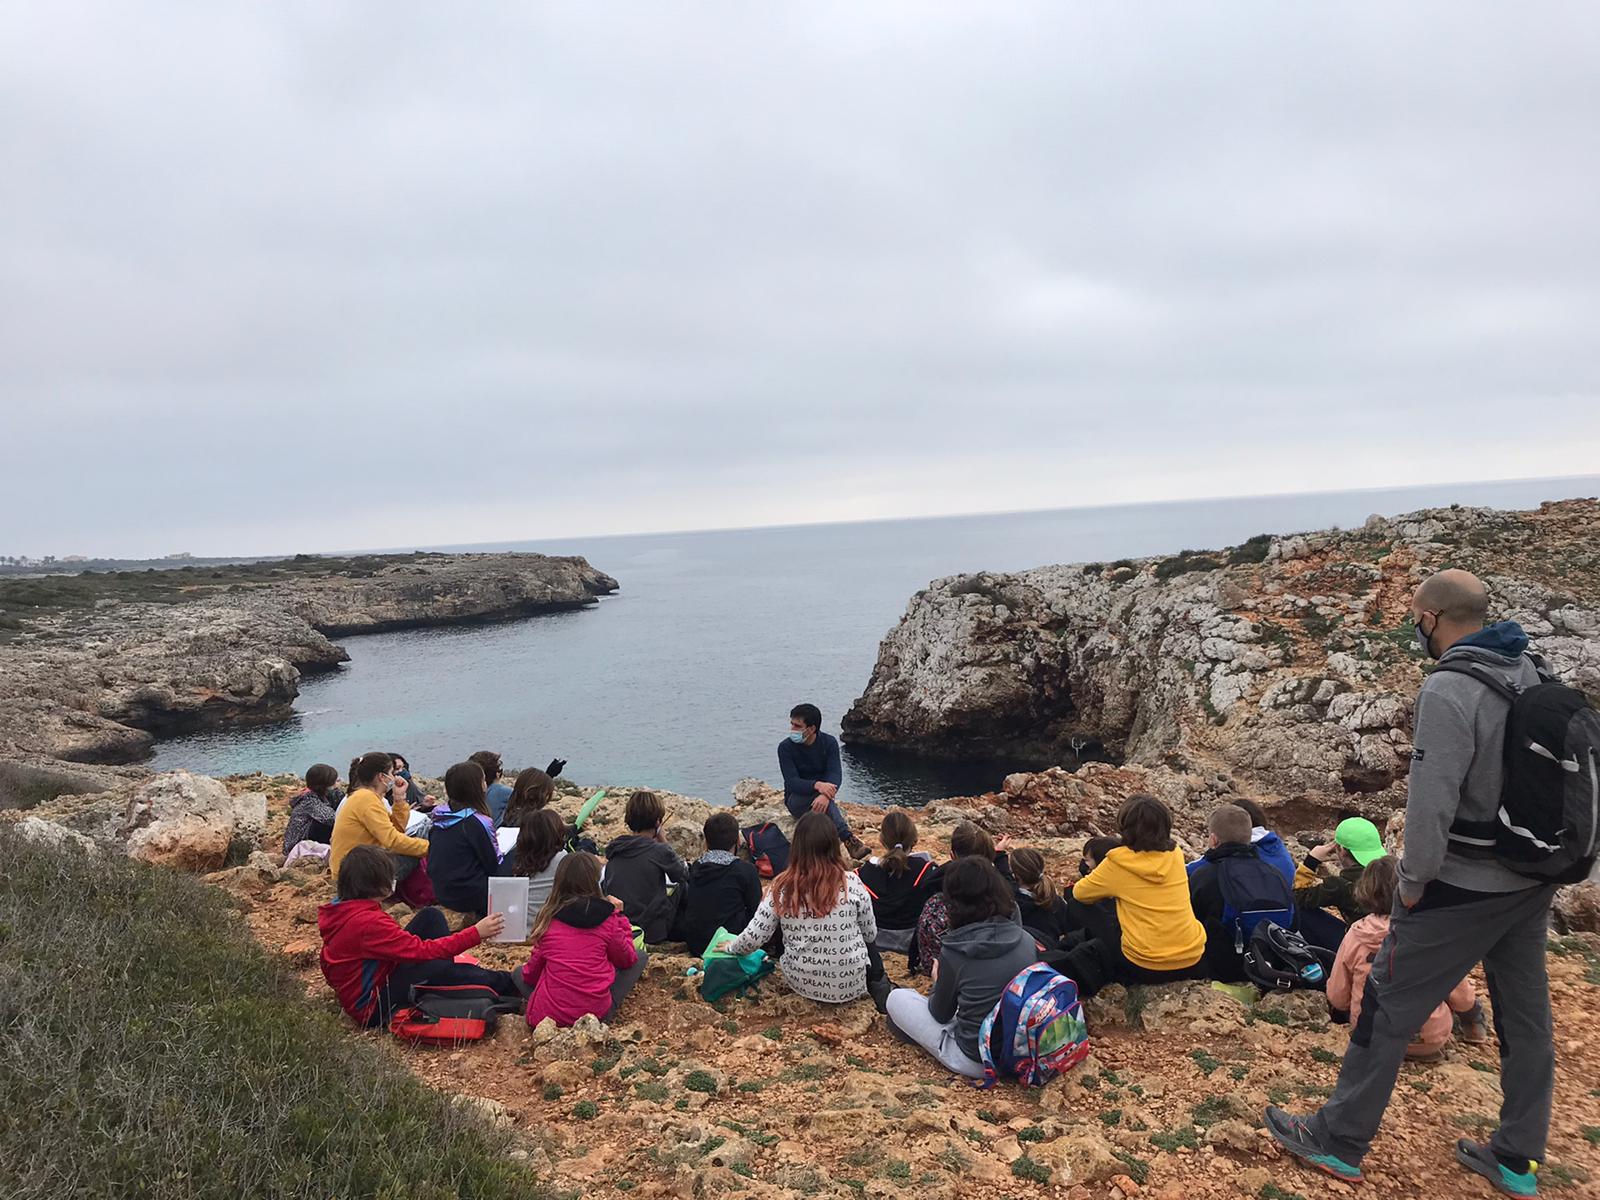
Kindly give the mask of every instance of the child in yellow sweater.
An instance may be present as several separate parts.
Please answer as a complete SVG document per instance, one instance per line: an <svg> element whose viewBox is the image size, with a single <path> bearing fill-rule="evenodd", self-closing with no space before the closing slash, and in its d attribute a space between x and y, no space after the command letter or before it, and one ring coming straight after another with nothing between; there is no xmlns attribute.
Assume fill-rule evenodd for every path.
<svg viewBox="0 0 1600 1200"><path fill-rule="evenodd" d="M352 763L350 781L352 790L339 807L332 832L329 859L329 871L336 882L343 858L357 845L376 844L389 852L395 864L397 881L404 881L428 852L429 841L410 836L405 832L410 815L405 778L394 775L391 755L373 751ZM393 786L392 807L386 807L383 795Z"/></svg>
<svg viewBox="0 0 1600 1200"><path fill-rule="evenodd" d="M1096 938L1048 960L1077 983L1080 995L1091 996L1108 983L1147 984L1194 978L1200 973L1206 944L1205 930L1192 911L1185 861L1171 836L1171 813L1162 802L1148 795L1135 795L1122 805L1118 820L1122 844L1108 851L1096 867L1073 886L1072 897L1084 904L1114 899L1121 934L1119 942Z"/></svg>

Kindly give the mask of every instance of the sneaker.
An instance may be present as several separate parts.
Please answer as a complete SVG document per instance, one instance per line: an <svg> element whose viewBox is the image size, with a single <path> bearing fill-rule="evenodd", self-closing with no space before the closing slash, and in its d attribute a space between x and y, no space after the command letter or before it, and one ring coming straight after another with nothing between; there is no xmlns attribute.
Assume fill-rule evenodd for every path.
<svg viewBox="0 0 1600 1200"><path fill-rule="evenodd" d="M1364 1179L1359 1166L1348 1162L1329 1152L1312 1133L1305 1118L1293 1116L1275 1106L1269 1106L1265 1111L1265 1123L1268 1131L1281 1146L1301 1161L1346 1183L1361 1183Z"/></svg>
<svg viewBox="0 0 1600 1200"><path fill-rule="evenodd" d="M1477 1002L1470 1011L1459 1016L1459 1037L1462 1042L1473 1045L1486 1045L1490 1040L1490 1034L1484 1010L1481 1002Z"/></svg>
<svg viewBox="0 0 1600 1200"><path fill-rule="evenodd" d="M870 856L870 848L858 838L853 835L846 844L846 849L851 858L857 861L864 860Z"/></svg>
<svg viewBox="0 0 1600 1200"><path fill-rule="evenodd" d="M1519 1197L1531 1197L1538 1195L1536 1173L1538 1164L1531 1164L1532 1169L1525 1172L1515 1172L1504 1166L1486 1144L1461 1138L1456 1144L1456 1156L1459 1163L1488 1180L1495 1189L1503 1194Z"/></svg>

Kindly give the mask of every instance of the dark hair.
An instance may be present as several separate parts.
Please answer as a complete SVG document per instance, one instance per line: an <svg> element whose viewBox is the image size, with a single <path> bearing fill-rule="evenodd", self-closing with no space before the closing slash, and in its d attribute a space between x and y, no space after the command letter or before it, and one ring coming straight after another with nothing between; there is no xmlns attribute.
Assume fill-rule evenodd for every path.
<svg viewBox="0 0 1600 1200"><path fill-rule="evenodd" d="M703 828L704 839L708 850L717 850L732 851L738 846L740 838L740 829L737 817L732 812L715 812L706 819Z"/></svg>
<svg viewBox="0 0 1600 1200"><path fill-rule="evenodd" d="M409 759L403 754L396 752L387 752L394 763L404 763L404 769L409 770Z"/></svg>
<svg viewBox="0 0 1600 1200"><path fill-rule="evenodd" d="M943 875L943 892L946 902L950 929L990 919L1009 917L1015 902L1010 888L991 860L976 856L969 856L958 860L947 867Z"/></svg>
<svg viewBox="0 0 1600 1200"><path fill-rule="evenodd" d="M565 845L565 824L558 813L551 809L541 809L530 814L520 827L513 853L511 866L514 875L531 876L545 870Z"/></svg>
<svg viewBox="0 0 1600 1200"><path fill-rule="evenodd" d="M1243 797L1233 797L1230 802L1238 807L1242 808L1250 817L1253 827L1268 827L1267 815L1259 803L1251 799Z"/></svg>
<svg viewBox="0 0 1600 1200"><path fill-rule="evenodd" d="M529 815L546 807L554 797L554 782L546 772L537 768L527 768L517 775L505 811L502 823L508 825L521 825Z"/></svg>
<svg viewBox="0 0 1600 1200"><path fill-rule="evenodd" d="M1152 796L1145 794L1136 794L1125 801L1118 813L1118 823L1123 845L1135 852L1169 852L1176 848L1171 836L1172 820L1170 811L1164 803Z"/></svg>
<svg viewBox="0 0 1600 1200"><path fill-rule="evenodd" d="M604 896L601 886L601 868L598 860L592 855L581 851L564 856L555 873L550 894L537 915L529 937L531 943L537 944L548 930L556 914L569 903L579 898Z"/></svg>
<svg viewBox="0 0 1600 1200"><path fill-rule="evenodd" d="M794 707L789 714L791 718L800 720L803 725L815 728L820 728L822 719L820 711L814 704L802 703Z"/></svg>
<svg viewBox="0 0 1600 1200"><path fill-rule="evenodd" d="M355 846L346 853L339 866L336 883L337 898L341 901L375 899L381 900L392 894L396 885L394 864L388 851L375 844L368 843Z"/></svg>
<svg viewBox="0 0 1600 1200"><path fill-rule="evenodd" d="M880 827L880 839L884 852L880 864L893 876L903 875L909 868L909 856L917 841L918 829L910 815L902 810L892 810L885 815Z"/></svg>
<svg viewBox="0 0 1600 1200"><path fill-rule="evenodd" d="M483 769L478 762L468 761L452 765L446 772L444 778L445 790L453 808L457 810L471 809L484 815L490 815L486 797L487 782Z"/></svg>
<svg viewBox="0 0 1600 1200"><path fill-rule="evenodd" d="M500 754L487 750L480 750L468 756L468 761L476 763L481 767L484 773L486 782L491 784L497 780L502 772L502 760Z"/></svg>
<svg viewBox="0 0 1600 1200"><path fill-rule="evenodd" d="M796 822L788 867L774 879L770 895L772 906L779 917L826 917L837 907L846 884L840 838L832 821L824 814L808 811Z"/></svg>
<svg viewBox="0 0 1600 1200"><path fill-rule="evenodd" d="M1014 877L1019 885L1027 889L1040 906L1050 908L1058 897L1054 886L1046 874L1044 857L1037 849L1021 848L1010 852L1009 859Z"/></svg>
<svg viewBox="0 0 1600 1200"><path fill-rule="evenodd" d="M1392 856L1387 855L1372 861L1362 872L1353 889L1354 900L1370 913L1387 916L1392 911L1399 880L1398 866Z"/></svg>
<svg viewBox="0 0 1600 1200"><path fill-rule="evenodd" d="M1110 836L1097 836L1089 839L1085 842L1082 853L1084 859L1093 858L1096 864L1102 861L1111 849L1119 848L1123 844L1121 838Z"/></svg>
<svg viewBox="0 0 1600 1200"><path fill-rule="evenodd" d="M352 761L350 781L353 786L365 786L375 782L378 776L393 771L393 759L387 752L370 752Z"/></svg>
<svg viewBox="0 0 1600 1200"><path fill-rule="evenodd" d="M951 851L954 858L977 856L992 861L995 855L995 849L993 840L989 833L970 821L962 821L955 826L950 839Z"/></svg>
<svg viewBox="0 0 1600 1200"><path fill-rule="evenodd" d="M307 770L304 778L307 789L319 795L323 795L338 782L338 773L336 768L331 765L323 763L316 763Z"/></svg>
<svg viewBox="0 0 1600 1200"><path fill-rule="evenodd" d="M627 828L633 833L643 833L657 829L665 819L666 811L664 804L656 793L646 790L640 790L633 793L626 804L624 818Z"/></svg>

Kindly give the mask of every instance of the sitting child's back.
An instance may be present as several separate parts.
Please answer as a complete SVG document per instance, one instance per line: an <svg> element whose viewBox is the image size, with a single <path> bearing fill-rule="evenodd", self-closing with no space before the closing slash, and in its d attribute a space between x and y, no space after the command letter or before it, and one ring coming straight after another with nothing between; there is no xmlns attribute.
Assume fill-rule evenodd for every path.
<svg viewBox="0 0 1600 1200"><path fill-rule="evenodd" d="M732 812L717 812L706 820L703 830L707 851L689 867L687 893L674 936L686 943L691 954L702 955L712 937L720 927L735 935L743 931L761 904L762 890L759 872L753 864L737 857L734 851L740 836L738 820Z"/></svg>
<svg viewBox="0 0 1600 1200"><path fill-rule="evenodd" d="M529 935L534 945L523 971L523 980L530 993L525 1015L530 1027L548 1017L560 1026L569 1026L588 1013L604 1020L636 981L642 963L633 941L632 924L611 900L599 893L599 865L586 853L566 855L557 870L552 890Z"/></svg>

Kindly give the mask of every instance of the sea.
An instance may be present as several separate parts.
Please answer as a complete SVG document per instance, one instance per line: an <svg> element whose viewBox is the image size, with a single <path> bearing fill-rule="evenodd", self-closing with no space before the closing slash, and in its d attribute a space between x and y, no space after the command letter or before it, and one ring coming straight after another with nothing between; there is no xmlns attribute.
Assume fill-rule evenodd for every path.
<svg viewBox="0 0 1600 1200"><path fill-rule="evenodd" d="M1092 507L1014 513L751 529L608 536L420 549L525 550L584 557L619 581L620 590L591 608L494 625L409 631L344 638L351 660L335 672L305 678L291 717L277 723L183 736L159 743L152 766L217 774L302 772L319 760L343 769L356 754L375 749L405 754L416 772L432 778L476 750L493 749L514 769L566 758L565 778L615 788L653 787L729 804L733 784L746 776L780 782L776 753L795 703L815 702L829 731L867 684L880 643L917 591L936 578L979 570L1014 571L1047 564L1114 560L1235 544L1255 535L1358 526L1368 517L1454 503L1528 509L1545 500L1600 494L1600 476ZM934 798L995 790L1008 772L1041 764L1016 761L946 761L844 747L843 801L918 806Z"/></svg>

